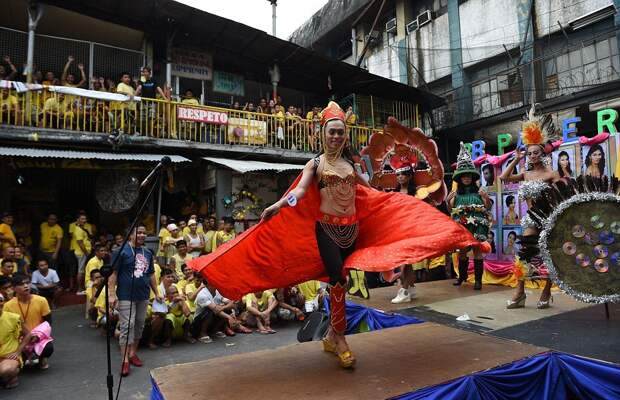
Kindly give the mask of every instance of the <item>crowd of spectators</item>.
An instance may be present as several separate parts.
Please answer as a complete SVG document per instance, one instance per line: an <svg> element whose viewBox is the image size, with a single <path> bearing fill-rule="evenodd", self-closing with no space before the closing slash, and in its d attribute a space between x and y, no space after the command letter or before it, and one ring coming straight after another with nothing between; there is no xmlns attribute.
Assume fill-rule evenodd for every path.
<svg viewBox="0 0 620 400"><path fill-rule="evenodd" d="M2 253L0 264L0 385L10 388L18 385L18 374L23 365L45 369L49 367L48 359L53 353L51 326L53 311L64 298L85 298L84 315L93 329L99 329L104 335L107 329L117 337L121 336L119 316L122 314L116 301L110 302L110 321L106 320L106 301L104 287L104 265L113 261L123 242L124 234L113 235L98 232L83 210L79 210L74 221L63 227L53 212L40 224L38 240L19 235L13 214L5 212L0 225L0 246ZM142 344L152 349L169 347L176 341L209 343L216 339L243 333L275 334L274 323L303 320L308 314L322 307L323 286L317 281L310 281L296 286L262 291L248 294L238 301L227 300L205 279L194 272L187 264L189 260L211 252L236 236L232 219L226 218L218 221L214 216L202 219L190 214L189 218L176 220L162 215L158 246L153 251L153 273L156 291L151 289L142 340ZM141 225L154 234L155 229L152 216L145 215Z"/></svg>
<svg viewBox="0 0 620 400"><path fill-rule="evenodd" d="M172 138L187 136L206 126L182 121L178 124L171 124L171 119L176 119L175 107L158 106L152 102L138 105L133 102L110 101L106 102L82 98L74 95L42 91L37 93L34 104L28 106L15 91L3 87L0 91L0 121L18 124L28 121L41 127L79 130L110 131L120 129L128 133L155 136L166 130ZM31 81L36 84L60 86L123 94L131 98L138 96L148 99L157 99L167 102L174 101L191 106L200 106L201 102L190 88L185 88L177 99L168 85L160 85L153 76L151 68L142 66L138 77L128 71L120 73L118 77L88 76L83 63L69 55L59 78L54 71L43 72L35 66ZM232 117L266 122L266 141L272 146L315 151L318 147L321 106L315 105L306 111L295 105L285 105L280 95L273 99L262 98L257 102L246 102L242 107L237 100L228 106ZM25 75L19 72L9 57L5 57L0 65L0 80L26 80ZM208 135L202 135L199 140L220 142L226 140L233 142L239 138L227 131L221 132L222 128L211 127ZM347 110L347 124L355 126L359 119L350 105Z"/></svg>

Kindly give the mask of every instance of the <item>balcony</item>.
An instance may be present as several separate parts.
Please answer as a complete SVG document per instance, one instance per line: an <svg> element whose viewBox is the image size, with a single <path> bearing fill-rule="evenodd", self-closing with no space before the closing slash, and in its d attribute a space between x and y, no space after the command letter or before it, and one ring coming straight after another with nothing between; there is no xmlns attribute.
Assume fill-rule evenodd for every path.
<svg viewBox="0 0 620 400"><path fill-rule="evenodd" d="M240 110L156 99L138 98L131 99L126 95L62 87L29 87L36 90L26 90L26 85L18 84L19 91L5 81L0 96L0 139L24 140L36 135L36 140L44 141L50 139L69 141L76 147L81 143L108 143L111 137L125 144L151 144L180 148L197 148L203 150L219 150L233 152L258 152L283 155L295 158L303 158L319 150L319 122L305 119L297 115L273 114L262 114ZM351 124L348 129L353 146L358 150L366 145L373 129Z"/></svg>

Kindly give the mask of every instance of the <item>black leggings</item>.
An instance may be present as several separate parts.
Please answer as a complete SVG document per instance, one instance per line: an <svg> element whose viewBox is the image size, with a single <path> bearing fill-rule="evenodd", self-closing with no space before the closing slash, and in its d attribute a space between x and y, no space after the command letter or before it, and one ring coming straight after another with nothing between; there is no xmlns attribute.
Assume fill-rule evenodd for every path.
<svg viewBox="0 0 620 400"><path fill-rule="evenodd" d="M355 250L355 241L347 248L341 248L334 242L324 230L322 226L319 222L316 222L315 227L315 231L319 252L329 278L329 284L333 286L338 283L345 284L346 281L342 273L342 271L345 259Z"/></svg>
<svg viewBox="0 0 620 400"><path fill-rule="evenodd" d="M45 346L39 357L40 358L48 358L53 354L54 350L53 344L54 343L50 342L45 345Z"/></svg>

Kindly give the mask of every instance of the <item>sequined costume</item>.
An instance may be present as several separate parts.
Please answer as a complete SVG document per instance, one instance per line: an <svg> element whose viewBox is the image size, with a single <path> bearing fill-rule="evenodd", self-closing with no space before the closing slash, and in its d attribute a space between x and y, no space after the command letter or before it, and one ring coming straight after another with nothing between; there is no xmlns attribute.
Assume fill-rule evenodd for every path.
<svg viewBox="0 0 620 400"><path fill-rule="evenodd" d="M540 255L537 250L533 250L537 245L539 237L538 233L525 236L526 229L534 229L537 233L540 228L540 224L536 223L528 213L521 219L521 225L523 232L519 239L520 248L514 264L515 274L518 280L528 279L532 280L537 279L548 279L549 275ZM521 200L531 204L542 196L544 193L552 187L549 183L542 181L524 181L520 183L518 194Z"/></svg>

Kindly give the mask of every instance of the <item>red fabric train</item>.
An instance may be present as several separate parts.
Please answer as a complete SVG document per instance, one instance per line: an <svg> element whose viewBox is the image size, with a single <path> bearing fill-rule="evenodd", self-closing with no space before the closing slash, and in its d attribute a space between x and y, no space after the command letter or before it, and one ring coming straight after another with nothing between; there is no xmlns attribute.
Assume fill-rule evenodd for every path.
<svg viewBox="0 0 620 400"><path fill-rule="evenodd" d="M317 185L312 184L296 207L283 207L279 213L268 221L257 224L233 240L224 244L211 254L189 261L188 265L199 272L225 296L231 299L238 299L247 293L268 289L284 287L314 279L326 280L326 274L318 250L315 234L315 224L319 213L320 199ZM356 206L360 227L355 250L345 261L345 267L377 272L388 271L402 265L441 255L453 250L470 246L488 247L487 242L477 242L468 231L432 206L412 196L398 193L386 193L357 185ZM296 187L301 174L290 188Z"/></svg>

